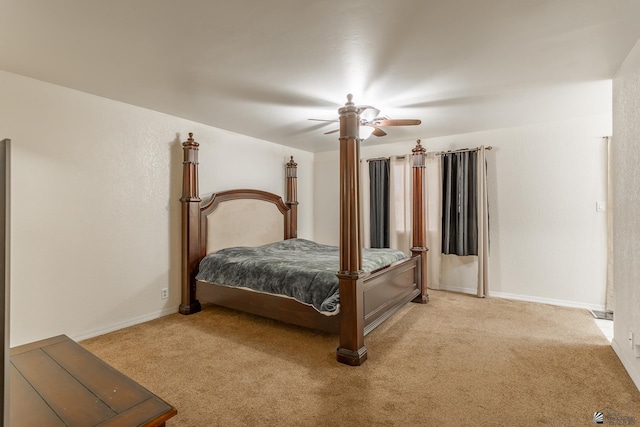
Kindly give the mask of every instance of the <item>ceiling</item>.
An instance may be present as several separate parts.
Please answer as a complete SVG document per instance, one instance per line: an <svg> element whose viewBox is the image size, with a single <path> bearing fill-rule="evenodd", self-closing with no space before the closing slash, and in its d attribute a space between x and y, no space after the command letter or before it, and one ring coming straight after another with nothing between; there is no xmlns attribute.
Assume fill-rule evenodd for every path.
<svg viewBox="0 0 640 427"><path fill-rule="evenodd" d="M356 103L373 105L389 118L416 118L423 121L420 126L384 128L388 136L368 138L367 144L398 142L605 113L611 110L610 102L596 102L595 97L610 90L610 80L640 36L640 0L195 0L121 0L99 1L75 0L0 0L0 69L281 144L315 152L338 149L337 134L322 134L335 128L334 124L307 120L311 118L335 119L349 92Z"/></svg>

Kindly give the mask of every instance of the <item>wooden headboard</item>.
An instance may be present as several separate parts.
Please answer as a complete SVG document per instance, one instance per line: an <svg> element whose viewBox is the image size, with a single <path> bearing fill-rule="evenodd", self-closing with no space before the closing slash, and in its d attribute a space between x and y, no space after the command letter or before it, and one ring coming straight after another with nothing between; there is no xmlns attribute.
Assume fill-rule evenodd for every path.
<svg viewBox="0 0 640 427"><path fill-rule="evenodd" d="M231 246L257 246L285 239L297 237L297 166L292 157L286 165L286 201L276 194L263 191L242 189L215 193L208 202L203 204L199 195L198 172L198 158L199 144L193 138L193 134L189 132L189 138L183 144L183 188L181 200L182 210L182 300L179 311L184 314L194 313L200 310L200 304L195 297L195 277L200 260L209 253Z"/></svg>
<svg viewBox="0 0 640 427"><path fill-rule="evenodd" d="M238 246L259 246L293 237L290 233L290 207L286 205L280 196L263 191L242 189L228 191L214 194L209 202L201 208L201 214L200 235L202 256L227 247Z"/></svg>

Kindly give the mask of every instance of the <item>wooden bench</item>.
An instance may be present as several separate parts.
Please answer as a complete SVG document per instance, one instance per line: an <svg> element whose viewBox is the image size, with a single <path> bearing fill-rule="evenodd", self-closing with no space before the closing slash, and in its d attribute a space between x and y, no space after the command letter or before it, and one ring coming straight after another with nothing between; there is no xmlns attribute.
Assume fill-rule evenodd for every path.
<svg viewBox="0 0 640 427"><path fill-rule="evenodd" d="M177 413L176 409L128 377L124 375L64 335L51 338L10 349L10 405L10 423L11 427L56 426L165 426L165 422Z"/></svg>

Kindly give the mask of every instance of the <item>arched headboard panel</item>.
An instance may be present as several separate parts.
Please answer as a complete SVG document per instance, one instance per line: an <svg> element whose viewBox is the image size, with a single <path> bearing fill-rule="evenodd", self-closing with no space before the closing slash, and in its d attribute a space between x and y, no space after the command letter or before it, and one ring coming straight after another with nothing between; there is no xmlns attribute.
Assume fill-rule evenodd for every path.
<svg viewBox="0 0 640 427"><path fill-rule="evenodd" d="M259 246L294 237L290 235L291 208L284 203L280 196L263 191L242 189L216 193L212 197L208 203L201 207L201 216L200 235L202 256L227 247L238 246Z"/></svg>

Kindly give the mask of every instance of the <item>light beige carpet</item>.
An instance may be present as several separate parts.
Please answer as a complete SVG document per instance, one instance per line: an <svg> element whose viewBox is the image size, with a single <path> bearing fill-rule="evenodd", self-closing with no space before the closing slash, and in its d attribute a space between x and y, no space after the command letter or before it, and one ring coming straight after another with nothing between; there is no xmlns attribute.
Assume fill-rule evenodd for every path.
<svg viewBox="0 0 640 427"><path fill-rule="evenodd" d="M431 302L426 305L410 304L364 339L369 351L368 362L357 368L336 363L337 336L292 326L209 305L202 312L188 317L177 314L80 342L85 347L178 408L178 415L168 422L168 426L530 426L593 426L593 412L604 411L606 425L617 416L640 424L640 394L588 311L494 298L480 299L467 295L430 290Z"/></svg>

